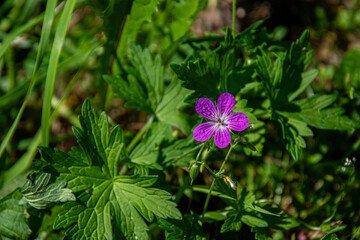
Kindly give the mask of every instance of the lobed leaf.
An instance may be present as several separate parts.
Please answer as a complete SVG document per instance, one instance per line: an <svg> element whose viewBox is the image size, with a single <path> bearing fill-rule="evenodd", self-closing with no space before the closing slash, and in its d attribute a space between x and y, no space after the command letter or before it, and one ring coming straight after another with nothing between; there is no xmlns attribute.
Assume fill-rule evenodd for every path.
<svg viewBox="0 0 360 240"><path fill-rule="evenodd" d="M54 172L58 176L56 181L68 181L68 186L77 196L77 201L67 203L63 205L64 211L59 214L54 224L55 229L65 228L65 236L72 239L94 238L99 239L116 239L124 237L129 238L148 239L147 226L143 218L151 222L155 217L181 219L182 215L176 207L175 203L170 200L171 194L159 189L149 188L156 182L157 176L118 176L118 162L126 157L123 152L124 144L122 131L116 126L110 132L107 117L104 113L98 115L95 110L91 110L89 102L85 101L80 118L81 125L83 129L77 128L75 132L81 148L75 148L67 154L57 150L53 151L48 148L41 148L41 157L49 164L43 170ZM156 143L152 145L139 145L136 153L141 155L155 147ZM91 164L95 159L97 160L96 164ZM161 126L160 130L165 129Z"/></svg>
<svg viewBox="0 0 360 240"><path fill-rule="evenodd" d="M184 103L184 99L192 92L184 88L183 88L178 80L172 79L169 86L166 87L164 80L164 66L162 65L160 56L158 54L153 61L149 49L143 49L133 43L129 43L129 59L132 66L126 66L126 72L127 76L104 76L104 78L113 88L116 94L128 101L125 106L148 112L155 115L159 121L173 125L171 126L181 127L189 135L192 125L191 118L179 110L187 105Z"/></svg>

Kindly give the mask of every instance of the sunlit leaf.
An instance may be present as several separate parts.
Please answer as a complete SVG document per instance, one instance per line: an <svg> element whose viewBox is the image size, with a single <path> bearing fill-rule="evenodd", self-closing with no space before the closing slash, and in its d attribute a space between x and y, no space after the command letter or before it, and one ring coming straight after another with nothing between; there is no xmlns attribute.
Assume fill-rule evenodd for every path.
<svg viewBox="0 0 360 240"><path fill-rule="evenodd" d="M118 164L127 156L124 151L123 134L119 127L115 127L110 131L106 115L103 113L99 115L95 110L91 110L90 102L86 101L83 106L80 120L82 129L74 128L77 137L81 148L77 148L67 154L55 149L55 151L48 148L41 148L41 156L49 165L43 169L58 174L57 181L68 181L68 187L77 195L77 201L69 202L63 205L64 211L59 214L54 224L55 229L65 228L65 235L71 239L96 238L116 239L122 237L131 238L148 239L147 226L143 218L150 222L154 220L154 217L181 219L182 217L174 202L170 201L171 195L165 191L149 187L157 181L157 176L118 176Z"/></svg>

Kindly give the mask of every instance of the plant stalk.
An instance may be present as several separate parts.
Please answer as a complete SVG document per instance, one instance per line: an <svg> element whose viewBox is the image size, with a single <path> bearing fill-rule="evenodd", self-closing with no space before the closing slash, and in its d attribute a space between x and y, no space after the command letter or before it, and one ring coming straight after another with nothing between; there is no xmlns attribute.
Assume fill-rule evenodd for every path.
<svg viewBox="0 0 360 240"><path fill-rule="evenodd" d="M224 161L223 162L220 169L215 175L215 177L211 185L208 193L207 196L204 206L203 210L202 219L204 222L204 216L208 206L212 191L213 190L215 186L215 182L219 176L222 172L228 159L229 159L230 154L233 149L237 144L238 143L237 138L232 145L230 147L229 151L228 151Z"/></svg>
<svg viewBox="0 0 360 240"><path fill-rule="evenodd" d="M232 32L234 39L236 35L236 0L233 0L232 13Z"/></svg>

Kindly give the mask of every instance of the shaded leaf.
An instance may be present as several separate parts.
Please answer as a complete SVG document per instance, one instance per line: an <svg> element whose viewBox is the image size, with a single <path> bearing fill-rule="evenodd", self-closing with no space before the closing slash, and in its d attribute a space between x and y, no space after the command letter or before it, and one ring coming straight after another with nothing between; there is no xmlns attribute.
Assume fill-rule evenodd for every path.
<svg viewBox="0 0 360 240"><path fill-rule="evenodd" d="M133 75L129 75L127 81L123 79L119 76L103 76L104 80L108 82L112 86L114 90L116 90L115 94L122 98L123 98L129 101L125 103L125 107L133 108L144 111L148 112L152 112L152 109L149 100L143 90L142 87L138 81Z"/></svg>
<svg viewBox="0 0 360 240"><path fill-rule="evenodd" d="M194 139L192 135L190 135L187 139L183 139L175 141L173 144L163 149L164 155L163 165L168 166L174 165L177 166L188 167L190 163L190 161L194 159L194 157L201 145L198 145L194 147Z"/></svg>
<svg viewBox="0 0 360 240"><path fill-rule="evenodd" d="M158 218L159 227L165 230L165 233L166 239L173 240L183 239L190 240L199 240L206 239L205 235L203 231L201 222L199 216L195 213L191 211L191 215L186 215L182 220L162 219Z"/></svg>
<svg viewBox="0 0 360 240"><path fill-rule="evenodd" d="M38 209L45 209L51 206L56 203L63 202L71 201L75 201L76 199L74 195L71 190L72 189L65 188L67 182L63 181L52 183L50 182L51 174L47 173L42 173L34 179L30 179L36 176L33 175L29 177L31 178L27 180L21 191L23 195L22 202L27 203L31 206Z"/></svg>

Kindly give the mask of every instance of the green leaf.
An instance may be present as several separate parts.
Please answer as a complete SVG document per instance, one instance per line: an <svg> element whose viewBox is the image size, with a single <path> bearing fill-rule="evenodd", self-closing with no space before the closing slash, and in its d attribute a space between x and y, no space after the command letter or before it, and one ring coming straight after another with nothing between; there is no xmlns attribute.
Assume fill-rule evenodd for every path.
<svg viewBox="0 0 360 240"><path fill-rule="evenodd" d="M19 202L22 198L22 194L18 191L15 191L0 200L0 235L10 238L15 239L28 239L31 233L31 230L28 225L28 216L26 210L26 205L20 205Z"/></svg>
<svg viewBox="0 0 360 240"><path fill-rule="evenodd" d="M251 227L267 227L269 226L268 222L261 218L255 215L245 214L241 217L241 221L245 223L247 225Z"/></svg>
<svg viewBox="0 0 360 240"><path fill-rule="evenodd" d="M307 147L303 137L314 135L308 125L321 129L338 130L351 130L360 127L359 123L347 117L342 115L345 111L341 108L325 108L332 104L336 99L336 95L316 95L295 101L292 101L301 94L310 84L318 74L318 70L314 70L304 71L309 65L314 55L314 51L308 51L310 43L309 38L309 32L307 29L300 38L295 42L285 54L276 54L273 61L273 56L264 50L261 50L261 55L258 59L258 63L256 71L262 81L263 86L270 101L271 118L278 121L281 126L287 149L295 160L299 158L303 148Z"/></svg>
<svg viewBox="0 0 360 240"><path fill-rule="evenodd" d="M239 112L243 113L247 116L249 120L249 124L252 124L257 122L258 121L256 117L253 113L253 109L248 107L246 107L249 100L243 99L237 101L233 109L233 112Z"/></svg>
<svg viewBox="0 0 360 240"><path fill-rule="evenodd" d="M251 108L246 107L248 100L244 99L238 100L234 107L233 112L241 112L245 114L249 119L249 124L254 124L254 128L250 129L249 132L244 135L242 139L245 141L241 142L241 143L245 145L244 149L244 153L249 156L261 156L264 145L265 140L265 136L266 130L264 122L260 121L258 121L254 113L253 114L253 109ZM257 150L255 150L251 148L255 148Z"/></svg>
<svg viewBox="0 0 360 240"><path fill-rule="evenodd" d="M236 200L231 201L227 200L233 208L227 215L227 219L224 223L222 227L222 232L233 231L239 231L241 227L241 223L245 223L247 225L251 227L260 227L258 228L270 227L278 229L287 229L295 227L299 224L283 214L279 214L281 211L281 209L274 208L270 208L266 209L258 204L255 203L255 195L244 188L240 193Z"/></svg>
<svg viewBox="0 0 360 240"><path fill-rule="evenodd" d="M94 165L103 167L105 172L109 172L112 177L116 176L118 168L119 161L126 158L126 154L124 144L124 138L122 130L117 125L110 132L109 127L108 118L105 112L99 115L95 110L91 110L90 100L86 100L83 105L82 110L82 114L79 118L82 129L73 126L74 133L78 140L79 145L82 147L87 156L88 160L90 166Z"/></svg>
<svg viewBox="0 0 360 240"><path fill-rule="evenodd" d="M125 103L125 107L133 108L144 111L148 112L152 112L152 109L149 100L146 96L145 92L143 90L141 85L137 79L133 75L129 75L127 81L119 76L110 76L104 75L103 77L105 81L106 81L111 85L114 90L116 90L115 94L122 98L123 98L129 101Z"/></svg>
<svg viewBox="0 0 360 240"><path fill-rule="evenodd" d="M151 104L153 110L155 110L162 98L164 91L164 68L162 64L160 55L156 55L155 59L153 60L151 55L149 49L141 49L140 45L135 45L132 41L129 44L129 53L128 57L132 65L137 72L138 78L141 82L141 83L145 85L147 90L147 95Z"/></svg>
<svg viewBox="0 0 360 240"><path fill-rule="evenodd" d="M113 76L104 77L105 80L109 82L119 96L131 102L127 106L133 106L138 109L154 113L161 100L164 93L164 68L161 62L160 56L158 54L153 61L149 49L142 50L140 46L136 45L132 42L129 42L129 55L128 53L129 60L132 66L126 66L127 76L126 80L120 77L111 77Z"/></svg>
<svg viewBox="0 0 360 240"><path fill-rule="evenodd" d="M170 125L165 123L154 123L143 140L141 142L132 152L130 156L131 162L137 164L144 166L142 167L158 169L162 170L163 168L161 163L159 162L161 154L160 151L160 144L164 141L170 141L169 136L172 136L172 130ZM141 174L147 174L148 172L146 169L145 172L141 172ZM139 171L135 173L140 173Z"/></svg>
<svg viewBox="0 0 360 240"><path fill-rule="evenodd" d="M139 213L148 221L153 221L155 215L159 217L181 219L181 214L176 208L176 204L169 201L171 195L163 190L148 188L156 181L157 177L153 176L140 177L136 176L118 176L117 178L105 180L100 183L94 180L93 190L85 205L76 202L71 202L64 205L64 212L60 213L54 224L54 229L67 228L66 235L70 234L75 234L73 239L77 239L78 237L83 235L89 238L100 238L105 234L105 238L112 239L112 215L114 218L114 224L117 228L121 229L121 233L128 238L134 235L141 239L148 239L146 225ZM87 181L90 186L91 182L85 177L79 177L79 181ZM134 220L129 222L129 218ZM80 198L79 201L85 201Z"/></svg>
<svg viewBox="0 0 360 240"><path fill-rule="evenodd" d="M258 62L256 70L271 101L272 107L277 108L285 104L292 100L302 92L308 86L318 73L318 70L313 70L303 73L303 72L311 60L312 52L308 52L310 41L309 30L306 30L300 38L296 42L291 45L290 49L286 53L286 55L275 55L275 61L272 60L273 56L264 50L261 50L261 56L258 57Z"/></svg>
<svg viewBox="0 0 360 240"><path fill-rule="evenodd" d="M184 113L179 111L179 109L185 106L184 100L190 95L191 91L187 90L188 89L183 88L178 80L173 80L167 88L162 99L157 108L155 113L157 117L161 122L165 122L170 124L173 126L181 127L186 134L190 134L191 128L193 126L193 122L190 117Z"/></svg>
<svg viewBox="0 0 360 240"><path fill-rule="evenodd" d="M310 45L310 32L308 28L297 41L291 45L289 50L286 55L282 67L282 77L280 82L278 95L275 97L273 105L275 106L284 104L284 101L288 101L295 96L301 93L301 89L303 91L310 82L302 79L304 77L303 72L306 67L305 61L308 61L307 56ZM310 79L313 75L315 74L310 74Z"/></svg>
<svg viewBox="0 0 360 240"><path fill-rule="evenodd" d="M234 181L231 178L224 175L223 178L219 178L215 183L215 190L224 194L234 199L236 199L236 191L233 187L228 184L228 181ZM235 187L236 187L236 182L235 185L234 183Z"/></svg>
<svg viewBox="0 0 360 240"><path fill-rule="evenodd" d="M359 123L351 119L346 116L341 116L344 112L344 108L326 108L329 106L336 100L336 95L314 95L308 98L299 100L294 102L298 107L299 111L291 112L279 112L283 115L289 118L293 118L305 122L314 127L322 129L335 130L351 130L360 127Z"/></svg>
<svg viewBox="0 0 360 240"><path fill-rule="evenodd" d="M190 215L186 215L182 220L173 220L169 219L165 220L165 219L158 218L159 227L165 230L165 235L166 239L171 240L185 239L188 240L201 240L206 239L199 216L195 213L192 210Z"/></svg>
<svg viewBox="0 0 360 240"><path fill-rule="evenodd" d="M115 56L113 56L115 48L122 30L122 25L124 24L127 17L127 14L131 6L131 0L117 0L115 1L99 1L99 5L104 5L100 7L101 11L99 10L99 6L94 6L94 11L99 11L103 20L102 29L106 37L106 41L103 46L104 52L97 61L100 63L100 70L98 74L100 76L109 72L113 60ZM101 81L97 81L98 92L100 96L100 99L105 99L105 82Z"/></svg>
<svg viewBox="0 0 360 240"><path fill-rule="evenodd" d="M221 228L221 233L223 233L231 231L240 231L241 227L242 227L242 223L241 221L242 215L238 213L231 212L227 217L228 217L223 224Z"/></svg>
<svg viewBox="0 0 360 240"><path fill-rule="evenodd" d="M159 0L134 0L131 9L130 13L127 17L122 34L119 45L117 49L117 54L121 60L124 60L124 53L126 52L126 48L129 40L134 41L136 40L138 31L143 23L151 20L152 15L156 10Z"/></svg>
<svg viewBox="0 0 360 240"><path fill-rule="evenodd" d="M279 215L271 212L256 205L250 204L246 202L244 204L244 209L248 211L250 210L254 210L256 212L268 215L273 215L271 216L279 217Z"/></svg>
<svg viewBox="0 0 360 240"><path fill-rule="evenodd" d="M264 228L256 227L254 227L250 230L255 233L255 239L258 240L268 240L272 239L272 238L268 231Z"/></svg>
<svg viewBox="0 0 360 240"><path fill-rule="evenodd" d="M254 72L254 67L255 66L251 65L249 66L245 66L241 68L240 67L236 67L232 72L231 70L229 76L228 74L227 85L227 92L232 93L230 94L236 95L241 89L245 87L246 84L250 82L251 79L252 81L252 76ZM237 65L240 66L239 62Z"/></svg>
<svg viewBox="0 0 360 240"><path fill-rule="evenodd" d="M192 135L190 135L187 139L183 139L175 141L173 144L163 149L164 154L165 158L162 163L166 166L177 166L188 167L190 163L190 161L194 159L194 157L198 150L202 145L203 144L200 144L194 147L194 139Z"/></svg>
<svg viewBox="0 0 360 240"><path fill-rule="evenodd" d="M355 89L359 89L360 87L360 74L359 72L360 64L358 60L360 56L360 50L359 48L355 48L350 50L345 53L343 57L339 67L336 73L337 80L339 81L341 85L345 85L346 88L354 87Z"/></svg>
<svg viewBox="0 0 360 240"><path fill-rule="evenodd" d="M330 234L326 234L323 238L320 239L323 240L339 240L339 239L336 234L332 233L328 233Z"/></svg>
<svg viewBox="0 0 360 240"><path fill-rule="evenodd" d="M169 27L171 31L171 40L175 42L182 38L182 37L188 33L199 11L205 7L206 1L204 0L196 0L192 1L186 1L176 2L171 10L171 15L176 19L171 22ZM164 24L168 24L166 21Z"/></svg>
<svg viewBox="0 0 360 240"><path fill-rule="evenodd" d="M190 95L191 91L183 88L177 79L171 79L169 86L165 87L164 76L164 66L162 65L160 55L157 55L153 61L149 49L143 49L133 43L129 43L129 59L132 66L126 66L127 75L126 77L122 76L104 76L104 78L113 88L116 94L128 101L125 106L130 107L149 112L155 115L159 121L170 124L176 127L181 127L188 135L193 124L191 118L187 115L181 112L181 108L185 107L184 99Z"/></svg>
<svg viewBox="0 0 360 240"><path fill-rule="evenodd" d="M253 66L249 66L238 59L241 52L241 45L239 40L234 40L232 36L231 31L227 28L225 39L218 48L210 52L206 55L199 59L196 59L183 64L172 64L171 67L181 81L184 87L195 91L187 99L188 102L193 103L199 98L204 97L214 100L218 98L221 93L228 92L236 95L245 85L247 83L251 81L254 70Z"/></svg>
<svg viewBox="0 0 360 240"><path fill-rule="evenodd" d="M271 102L272 108L279 108L284 105L285 105L294 99L305 90L318 74L319 70L310 70L304 73L304 71L310 62L313 56L313 51L308 51L310 44L310 39L309 30L305 30L302 36L296 42L291 45L290 49L286 53L286 55L275 55L275 61L271 60L274 57L264 50L261 51L261 55L258 59L258 63L256 71L262 81L264 87Z"/></svg>
<svg viewBox="0 0 360 240"><path fill-rule="evenodd" d="M65 188L67 182L63 181L52 183L50 182L51 174L47 173L43 173L35 178L35 174L30 176L21 191L23 195L22 203L27 203L31 206L38 209L45 209L51 206L56 203L63 202L71 201L75 201L76 199L74 195L70 189Z"/></svg>
<svg viewBox="0 0 360 240"><path fill-rule="evenodd" d="M157 176L118 176L118 164L127 156L124 152L123 133L117 125L110 132L107 117L104 113L98 115L95 110L91 110L89 101L85 101L80 118L81 128L73 128L81 148L74 148L70 153L64 153L58 150L53 151L48 148L40 148L41 157L48 165L44 167L44 171L53 172L58 176L56 181L68 181L68 187L77 195L77 201L69 202L63 205L64 211L59 214L54 224L54 229L65 228L65 236L72 239L93 238L120 239L124 237L129 238L148 239L147 226L143 218L151 222L155 217L181 219L182 217L174 202L170 201L171 195L165 191L150 187L157 181Z"/></svg>
<svg viewBox="0 0 360 240"><path fill-rule="evenodd" d="M196 91L188 98L188 102L194 103L198 98L202 97L206 97L212 99L217 99L221 92L218 89L219 81L218 83L219 76L218 65L215 54L209 56L208 62L201 59L194 62L190 62L186 64L176 65L175 64L171 65L172 70L174 71L179 79L183 81L182 84L185 88Z"/></svg>
<svg viewBox="0 0 360 240"><path fill-rule="evenodd" d="M319 70L317 69L312 69L310 70L302 73L301 76L301 82L299 88L291 94L290 94L289 98L289 102L293 100L305 90L319 74Z"/></svg>
<svg viewBox="0 0 360 240"><path fill-rule="evenodd" d="M300 121L297 121L291 118L286 118L282 116L277 116L277 118L282 128L283 135L283 139L287 140L286 141L286 147L289 152L294 160L298 160L302 151L301 150L301 149L306 147L306 143L301 134L302 133L310 134L311 129L307 128L305 123L304 127L304 123Z"/></svg>

